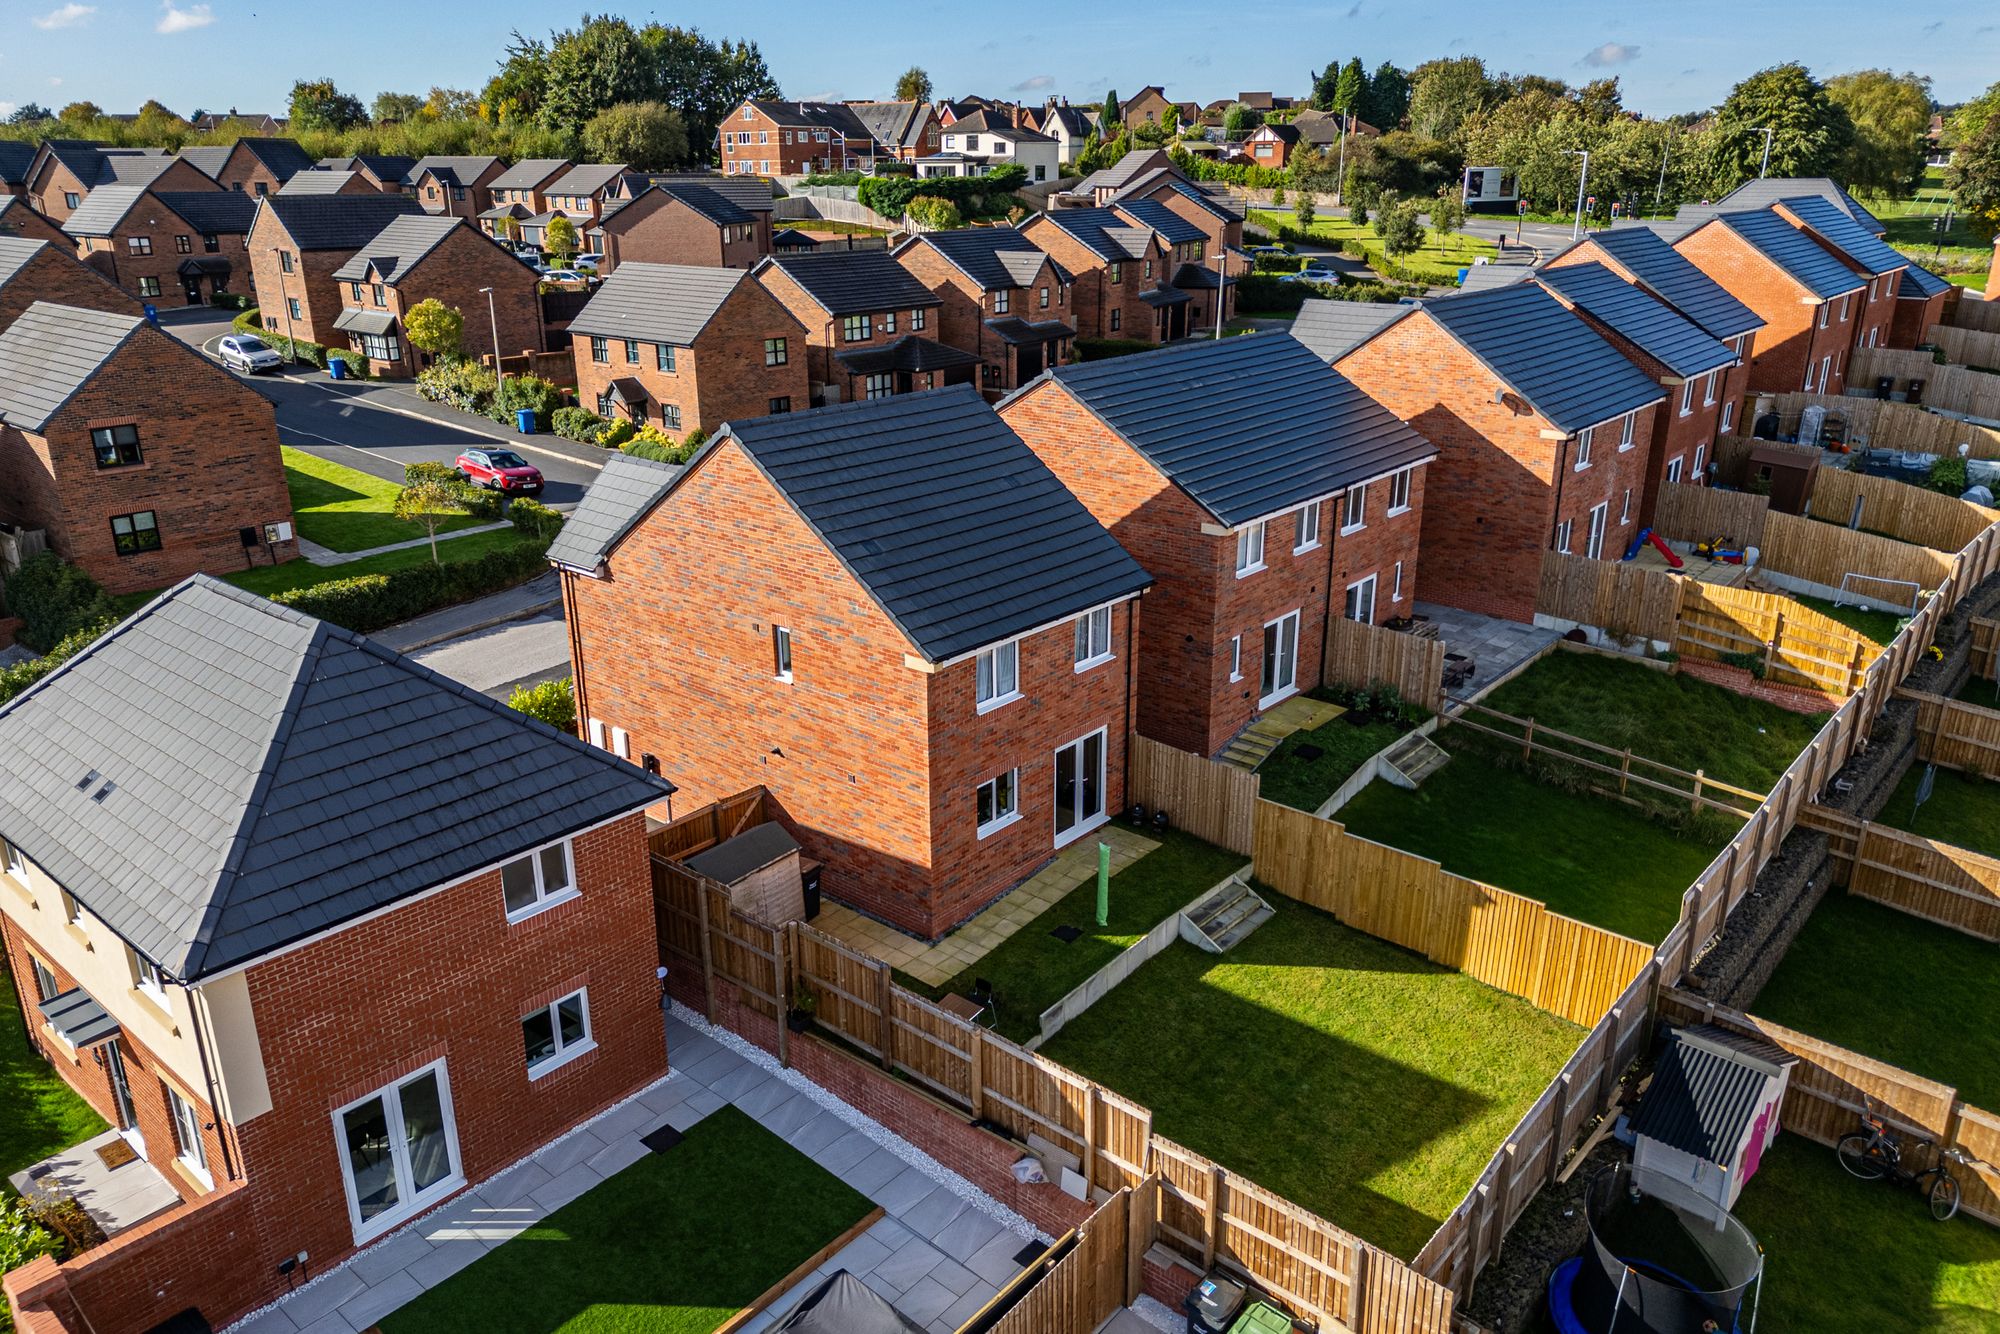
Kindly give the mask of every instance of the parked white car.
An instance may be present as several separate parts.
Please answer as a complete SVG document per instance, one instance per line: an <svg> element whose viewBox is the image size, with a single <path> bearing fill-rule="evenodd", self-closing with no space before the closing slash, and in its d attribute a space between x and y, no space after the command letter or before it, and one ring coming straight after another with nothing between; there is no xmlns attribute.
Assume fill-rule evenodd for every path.
<svg viewBox="0 0 2000 1334"><path fill-rule="evenodd" d="M283 359L277 352L259 338L249 335L230 335L222 338L218 345L218 357L226 368L244 374L252 374L277 370L284 364Z"/></svg>
<svg viewBox="0 0 2000 1334"><path fill-rule="evenodd" d="M1332 284L1337 284L1340 280L1340 274L1334 269L1312 266L1293 273L1280 275L1282 281L1305 281Z"/></svg>
<svg viewBox="0 0 2000 1334"><path fill-rule="evenodd" d="M586 253L577 255L572 259L570 267L593 276L598 272L604 256L599 253Z"/></svg>
<svg viewBox="0 0 2000 1334"><path fill-rule="evenodd" d="M588 284L587 275L572 268L546 269L541 272L541 279L546 282L559 283Z"/></svg>

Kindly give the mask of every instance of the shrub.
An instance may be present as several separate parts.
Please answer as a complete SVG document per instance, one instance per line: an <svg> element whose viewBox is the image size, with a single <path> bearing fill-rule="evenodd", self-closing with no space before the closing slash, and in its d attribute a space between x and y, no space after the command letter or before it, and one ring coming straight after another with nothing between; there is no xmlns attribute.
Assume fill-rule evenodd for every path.
<svg viewBox="0 0 2000 1334"><path fill-rule="evenodd" d="M438 360L417 374L416 381L417 392L429 401L442 402L466 412L486 414L493 403L497 385L494 373L478 362L460 359Z"/></svg>
<svg viewBox="0 0 2000 1334"><path fill-rule="evenodd" d="M905 216L920 225L939 230L955 229L963 225L963 217L957 205L950 200L928 195L920 195L912 198L906 207Z"/></svg>
<svg viewBox="0 0 2000 1334"><path fill-rule="evenodd" d="M107 616L69 634L43 656L0 670L0 704L4 704L93 642L118 623L115 616Z"/></svg>
<svg viewBox="0 0 2000 1334"><path fill-rule="evenodd" d="M510 707L561 731L575 735L577 728L573 678L566 676L532 686L517 687L507 700Z"/></svg>
<svg viewBox="0 0 2000 1334"><path fill-rule="evenodd" d="M506 511L509 520L517 531L544 544L553 540L564 523L564 515L531 498L521 497L511 502Z"/></svg>
<svg viewBox="0 0 2000 1334"><path fill-rule="evenodd" d="M658 439L649 438L643 433L622 446L622 452L632 456L658 462L678 464L685 460L680 446Z"/></svg>
<svg viewBox="0 0 2000 1334"><path fill-rule="evenodd" d="M807 186L857 186L866 178L860 171L850 172L824 172L808 174L802 178L800 184Z"/></svg>
<svg viewBox="0 0 2000 1334"><path fill-rule="evenodd" d="M555 434L582 443L599 444L599 435L608 424L605 419L588 409L579 407L562 407L551 413L551 428Z"/></svg>
<svg viewBox="0 0 2000 1334"><path fill-rule="evenodd" d="M492 402L492 416L505 423L512 424L518 409L526 408L534 411L538 429L546 429L556 411L563 407L563 391L552 382L532 375L516 375L508 378L501 384Z"/></svg>
<svg viewBox="0 0 2000 1334"><path fill-rule="evenodd" d="M860 181L856 191L859 202L890 219L902 218L910 202L919 195L949 201L964 214L979 216L989 213L1003 213L1011 202L1009 196L1027 182L1026 168L1010 162L983 175L933 178L920 181L911 177L871 177Z"/></svg>
<svg viewBox="0 0 2000 1334"><path fill-rule="evenodd" d="M55 552L45 551L23 562L6 586L7 606L26 623L20 637L30 647L43 653L84 626L116 615L109 597L87 572L62 560Z"/></svg>
<svg viewBox="0 0 2000 1334"><path fill-rule="evenodd" d="M411 346L437 357L457 357L463 350L464 318L460 310L431 297L417 303L407 311L404 317L405 333Z"/></svg>
<svg viewBox="0 0 2000 1334"><path fill-rule="evenodd" d="M1927 488L1952 497L1962 495L1969 485L1968 471L1965 460L1957 457L1941 457L1932 465L1925 484Z"/></svg>
<svg viewBox="0 0 2000 1334"><path fill-rule="evenodd" d="M252 309L252 296L240 293L216 292L211 297L210 304L213 308L247 311Z"/></svg>
<svg viewBox="0 0 2000 1334"><path fill-rule="evenodd" d="M512 586L546 570L545 547L537 541L490 551L473 559L441 564L419 564L387 573L333 580L278 594L271 600L359 633L369 633L419 615Z"/></svg>
<svg viewBox="0 0 2000 1334"><path fill-rule="evenodd" d="M1763 653L1756 651L1744 651L1740 652L1724 652L1719 655L1720 661L1726 665L1748 671L1756 678L1760 680L1765 677L1765 659Z"/></svg>
<svg viewBox="0 0 2000 1334"><path fill-rule="evenodd" d="M621 418L607 423L599 430L595 443L608 448L617 448L637 435L638 429L630 420Z"/></svg>

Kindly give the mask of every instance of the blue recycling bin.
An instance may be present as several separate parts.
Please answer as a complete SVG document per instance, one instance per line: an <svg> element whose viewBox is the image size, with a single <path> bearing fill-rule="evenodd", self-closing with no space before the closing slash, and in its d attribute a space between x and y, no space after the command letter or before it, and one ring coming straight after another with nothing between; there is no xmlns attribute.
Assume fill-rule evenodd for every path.
<svg viewBox="0 0 2000 1334"><path fill-rule="evenodd" d="M519 408L516 413L517 427L518 433L528 435L536 433L536 418L535 411L531 408Z"/></svg>
<svg viewBox="0 0 2000 1334"><path fill-rule="evenodd" d="M151 303L146 303L143 307L143 315L145 320L151 323L158 324L158 314L156 306Z"/></svg>
<svg viewBox="0 0 2000 1334"><path fill-rule="evenodd" d="M349 376L347 363L343 358L335 357L330 357L328 361L328 368L331 378L335 380L346 380Z"/></svg>

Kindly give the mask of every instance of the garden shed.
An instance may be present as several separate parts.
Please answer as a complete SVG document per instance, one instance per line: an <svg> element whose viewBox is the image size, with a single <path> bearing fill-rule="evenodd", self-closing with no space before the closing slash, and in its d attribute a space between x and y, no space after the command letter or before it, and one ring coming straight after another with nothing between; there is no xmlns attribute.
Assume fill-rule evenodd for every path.
<svg viewBox="0 0 2000 1334"><path fill-rule="evenodd" d="M769 923L782 923L806 918L805 875L807 868L798 842L777 821L765 821L686 860L686 868L724 886L729 892L733 908L756 920Z"/></svg>
<svg viewBox="0 0 2000 1334"><path fill-rule="evenodd" d="M1710 1025L1674 1030L1631 1127L1634 1137L1633 1182L1639 1189L1722 1227L1747 1181L1778 1134L1781 1105L1795 1055L1771 1043Z"/></svg>

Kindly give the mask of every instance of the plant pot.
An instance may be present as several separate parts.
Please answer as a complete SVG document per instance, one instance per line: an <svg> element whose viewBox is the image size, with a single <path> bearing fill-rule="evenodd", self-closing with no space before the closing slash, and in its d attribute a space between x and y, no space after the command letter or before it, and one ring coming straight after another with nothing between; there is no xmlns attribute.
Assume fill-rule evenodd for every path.
<svg viewBox="0 0 2000 1334"><path fill-rule="evenodd" d="M811 1012L794 1009L787 1012L787 1029L796 1034L803 1034L810 1030L814 1022L814 1018Z"/></svg>

